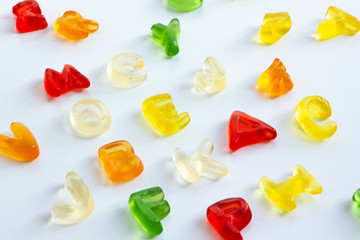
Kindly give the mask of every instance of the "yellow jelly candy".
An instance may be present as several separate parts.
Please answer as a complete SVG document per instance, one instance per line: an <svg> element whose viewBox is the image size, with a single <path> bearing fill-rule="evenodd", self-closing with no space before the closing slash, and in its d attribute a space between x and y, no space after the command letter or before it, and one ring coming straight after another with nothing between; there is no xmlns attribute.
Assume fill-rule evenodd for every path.
<svg viewBox="0 0 360 240"><path fill-rule="evenodd" d="M199 72L196 72L193 82L194 87L205 92L211 93L215 93L220 91L224 89L225 88L227 84L226 79L226 73L224 67L216 59L212 57L208 57L205 61L203 67L203 71Z"/></svg>
<svg viewBox="0 0 360 240"><path fill-rule="evenodd" d="M267 177L262 177L260 180L259 185L261 189L274 204L284 211L288 212L294 210L296 207L296 203L294 197L301 193L305 192L313 195L322 193L322 187L318 181L301 165L297 165L293 171L293 177L292 177L285 181L280 183L276 183Z"/></svg>
<svg viewBox="0 0 360 240"><path fill-rule="evenodd" d="M326 20L322 22L318 25L317 34L320 39L323 40L329 39L343 34L349 35L353 35L360 31L360 20L353 16L331 5L327 11L326 16Z"/></svg>
<svg viewBox="0 0 360 240"><path fill-rule="evenodd" d="M296 119L305 132L312 137L320 140L328 138L332 136L337 130L337 125L334 121L329 121L323 125L319 125L313 120L315 119L324 120L330 117L332 113L331 107L328 101L320 96L309 96L302 99L295 109L295 115Z"/></svg>
<svg viewBox="0 0 360 240"><path fill-rule="evenodd" d="M259 37L261 41L267 44L273 44L282 38L290 29L292 25L292 22L288 13L286 12L281 12L279 13L270 13L266 14L262 22L262 24L261 29L259 33Z"/></svg>
<svg viewBox="0 0 360 240"><path fill-rule="evenodd" d="M281 59L276 58L270 67L263 72L259 78L257 82L257 84L262 91L268 94L273 97L277 97L282 95L292 90L294 84L291 80L289 75L286 71L286 69L284 65L280 60Z"/></svg>
<svg viewBox="0 0 360 240"><path fill-rule="evenodd" d="M54 204L52 210L52 218L55 223L60 224L75 224L83 221L90 216L94 208L94 201L91 193L83 181L80 177L76 172L69 172L66 177L65 188L74 204Z"/></svg>
<svg viewBox="0 0 360 240"><path fill-rule="evenodd" d="M57 19L53 26L55 30L67 38L71 40L79 40L87 38L89 34L97 31L99 27L98 23L95 21L87 19L84 19L78 12L74 11L66 11L63 16Z"/></svg>
<svg viewBox="0 0 360 240"><path fill-rule="evenodd" d="M110 127L112 123L111 117L109 112L106 106L100 101L96 99L86 99L76 102L71 110L70 119L71 124L74 130L80 134L80 135L92 137L93 136L97 136L107 131Z"/></svg>
<svg viewBox="0 0 360 240"><path fill-rule="evenodd" d="M151 97L147 99L143 102L142 109L145 116L154 127L162 133L166 135L170 135L175 133L179 131L185 127L190 121L190 115L186 112L179 114L178 113L173 103L171 96L168 94L160 94Z"/></svg>

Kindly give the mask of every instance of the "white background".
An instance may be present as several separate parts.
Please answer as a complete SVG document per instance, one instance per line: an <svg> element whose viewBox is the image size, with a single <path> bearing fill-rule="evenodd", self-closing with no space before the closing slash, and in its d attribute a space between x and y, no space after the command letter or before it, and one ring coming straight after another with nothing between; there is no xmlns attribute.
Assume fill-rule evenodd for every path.
<svg viewBox="0 0 360 240"><path fill-rule="evenodd" d="M215 202L230 197L243 197L250 205L253 215L252 221L242 232L244 239L360 239L360 218L355 215L351 207L352 194L360 185L359 136L359 103L360 71L359 67L360 35L339 37L323 42L314 39L318 23L324 20L327 7L334 5L360 18L360 5L358 0L294 0L206 0L199 10L188 13L180 13L167 8L165 0L93 1L86 0L38 1L50 26L46 30L23 34L16 33L15 22L11 9L18 1L2 1L0 3L0 52L1 56L0 99L1 108L0 133L10 135L9 124L14 121L25 123L37 138L41 153L39 158L30 163L15 162L2 156L0 160L0 239L144 239L144 235L128 209L128 198L131 193L153 186L161 186L171 206L171 212L162 222L165 231L156 239L221 239L206 220L206 208ZM298 206L293 212L282 214L272 207L259 191L258 182L263 175L279 182L291 177L294 165L301 163L323 186L324 192L320 195L312 196L304 194L296 198ZM206 136L215 143L214 159L227 163L229 174L219 181L203 178L193 184L186 184L179 176L172 161L172 153L176 147L181 147L189 156ZM63 201L65 194L63 188L65 177L68 171L76 171L83 179L93 194L96 205L92 215L84 222L71 226L58 226L50 221L51 205ZM138 178L124 184L110 184L97 158L98 148L107 143L122 139L129 141L144 164L145 170ZM331 119L337 122L338 130L332 138L322 142L313 141L299 128L293 116L294 108L302 98L314 94L323 96L330 102L333 112ZM141 110L143 100L158 93L170 93L179 112L188 111L192 120L185 129L169 137L157 137L145 123ZM233 153L229 153L227 130L228 120L233 110L241 110L266 122L277 130L279 136L272 142L245 147ZM101 136L88 139L79 138L72 131L69 122L70 109L76 101L89 97L99 99L107 105L113 120L110 130ZM131 89L121 89L111 86L106 76L107 61L114 55L123 52L135 52L143 56L148 78L142 86ZM79 93L68 93L56 99L49 99L43 87L43 75L46 67L61 71L65 64L72 64L91 80L91 87ZM215 96L202 96L192 89L192 78L209 55L217 58L224 66L227 72L228 88ZM283 61L295 85L290 93L275 99L266 98L255 89L257 79L277 56ZM80 42L69 42L58 37L52 27L55 20L68 10L76 10L86 17L98 21L101 29ZM149 36L150 28L154 23L167 23L174 17L178 17L181 23L180 54L167 60L161 48L155 45ZM255 42L265 13L288 11L293 22L290 32L274 45L266 46Z"/></svg>

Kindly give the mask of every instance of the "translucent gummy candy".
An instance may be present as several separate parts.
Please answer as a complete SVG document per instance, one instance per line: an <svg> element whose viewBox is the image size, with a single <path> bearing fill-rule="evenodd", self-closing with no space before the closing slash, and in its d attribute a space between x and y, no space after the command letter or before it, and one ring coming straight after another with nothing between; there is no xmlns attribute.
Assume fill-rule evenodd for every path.
<svg viewBox="0 0 360 240"><path fill-rule="evenodd" d="M333 6L330 6L326 13L326 20L322 22L318 25L317 34L320 40L324 40L332 38L343 34L348 35L353 35L360 31L360 20L353 16Z"/></svg>
<svg viewBox="0 0 360 240"><path fill-rule="evenodd" d="M201 7L203 2L203 0L168 0L168 3L175 8L181 11L193 11Z"/></svg>
<svg viewBox="0 0 360 240"><path fill-rule="evenodd" d="M160 221L167 216L170 212L170 206L168 202L164 198L164 193L160 187L155 187L147 189L131 194L129 201L129 207L131 211L140 225L145 232L152 237L159 235L164 230Z"/></svg>
<svg viewBox="0 0 360 240"><path fill-rule="evenodd" d="M179 51L178 42L179 37L180 33L180 23L178 19L175 18L170 21L170 23L166 26L160 23L154 24L151 28L151 35L154 40L163 47L167 56L171 57L177 55Z"/></svg>
<svg viewBox="0 0 360 240"><path fill-rule="evenodd" d="M320 120L324 120L328 118L332 115L331 107L328 101L320 96L309 96L302 99L295 109L295 115L296 119L299 124L307 134L316 139L322 140L323 139L330 138L337 130L337 125L335 122L331 121L326 122L324 125L319 125L314 121L315 119Z"/></svg>
<svg viewBox="0 0 360 240"><path fill-rule="evenodd" d="M216 59L212 57L208 57L205 61L203 67L203 71L201 72L197 72L195 75L193 82L194 87L205 92L211 93L215 93L221 91L226 88L227 83L226 80L226 74L225 70L221 64Z"/></svg>
<svg viewBox="0 0 360 240"><path fill-rule="evenodd" d="M228 172L226 165L218 161L212 159L211 157L214 147L213 142L209 139L204 139L194 154L189 158L186 155L182 149L178 148L175 151L173 155L173 159L177 169L180 174L187 182L191 183L197 181L200 175L216 178L220 178L226 176Z"/></svg>
<svg viewBox="0 0 360 240"><path fill-rule="evenodd" d="M301 193L305 192L313 195L322 193L322 187L318 181L301 165L297 165L293 171L293 177L292 177L285 181L280 183L276 183L267 177L262 177L260 180L259 185L261 189L274 204L284 211L288 212L294 210L296 207L296 203L294 197Z"/></svg>
<svg viewBox="0 0 360 240"><path fill-rule="evenodd" d="M147 73L143 68L144 64L143 60L141 56L135 53L124 53L113 56L108 64L107 73L110 80L115 84L121 87L128 88L137 86L143 84L147 77Z"/></svg>
<svg viewBox="0 0 360 240"><path fill-rule="evenodd" d="M96 99L83 99L85 100L78 101L72 108L70 116L70 120L71 124L75 131L84 136L97 136L107 131L110 127L112 122L110 114L106 106L100 101Z"/></svg>
<svg viewBox="0 0 360 240"><path fill-rule="evenodd" d="M294 85L290 78L290 75L286 72L286 68L280 60L280 59L276 58L270 67L263 72L259 78L257 82L257 84L262 91L268 94L273 97L277 97L282 95L292 90L292 89Z"/></svg>
<svg viewBox="0 0 360 240"><path fill-rule="evenodd" d="M292 22L288 13L286 12L281 12L277 13L270 13L266 14L262 22L261 30L260 31L259 36L261 41L267 44L273 44L282 38L290 29L292 25Z"/></svg>
<svg viewBox="0 0 360 240"><path fill-rule="evenodd" d="M116 141L105 145L100 148L98 152L99 158L104 169L110 180L117 182L129 181L140 175L142 172L144 167L142 161L136 156L133 148L129 142L122 140L120 141Z"/></svg>
<svg viewBox="0 0 360 240"><path fill-rule="evenodd" d="M142 109L145 116L154 127L162 133L166 135L170 135L175 133L187 126L190 121L190 115L186 112L179 114L178 113L173 103L171 96L168 94L160 94L151 97L147 99L143 102Z"/></svg>
<svg viewBox="0 0 360 240"><path fill-rule="evenodd" d="M94 201L92 196L89 190L83 181L77 173L73 172L69 172L66 176L65 187L73 203L69 205L67 204L54 204L52 210L52 218L55 223L60 224L75 224L83 221L90 216L94 208Z"/></svg>
<svg viewBox="0 0 360 240"><path fill-rule="evenodd" d="M71 40L79 40L87 38L89 34L97 31L99 27L98 23L95 21L87 19L84 19L78 12L74 11L66 11L63 16L57 19L53 26L55 30L67 38Z"/></svg>
<svg viewBox="0 0 360 240"><path fill-rule="evenodd" d="M19 161L24 161L26 162L35 160L39 155L39 147L37 142L35 138L31 132L26 126L21 123L14 122L9 126L15 138L13 138L0 134L0 153L8 157L15 159Z"/></svg>

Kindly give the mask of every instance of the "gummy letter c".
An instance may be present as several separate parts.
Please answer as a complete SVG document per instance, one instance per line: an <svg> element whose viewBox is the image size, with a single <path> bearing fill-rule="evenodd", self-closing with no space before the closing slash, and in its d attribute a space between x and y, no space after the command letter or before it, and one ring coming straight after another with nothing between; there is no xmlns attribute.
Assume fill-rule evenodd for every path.
<svg viewBox="0 0 360 240"><path fill-rule="evenodd" d="M319 125L313 120L315 119L324 120L330 117L332 113L330 105L328 101L320 96L309 96L302 99L295 109L295 117L299 124L307 134L314 138L319 140L326 139L332 136L337 130L337 125L334 121L329 121L323 125Z"/></svg>

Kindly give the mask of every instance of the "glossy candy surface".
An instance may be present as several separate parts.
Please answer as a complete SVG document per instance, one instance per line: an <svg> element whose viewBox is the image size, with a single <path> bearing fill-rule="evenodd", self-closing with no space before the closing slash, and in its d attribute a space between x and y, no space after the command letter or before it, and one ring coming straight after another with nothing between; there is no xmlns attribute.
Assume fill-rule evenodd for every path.
<svg viewBox="0 0 360 240"><path fill-rule="evenodd" d="M147 77L147 73L143 68L144 64L143 60L141 56L135 53L124 53L113 56L108 64L107 73L108 78L115 84L118 86L126 88L134 87L143 84Z"/></svg>
<svg viewBox="0 0 360 240"><path fill-rule="evenodd" d="M168 3L175 8L181 11L193 11L201 7L203 2L203 0L168 0Z"/></svg>
<svg viewBox="0 0 360 240"><path fill-rule="evenodd" d="M360 214L360 189L359 189L357 190L356 190L353 196L353 205L357 213Z"/></svg>
<svg viewBox="0 0 360 240"><path fill-rule="evenodd" d="M317 34L320 40L324 40L332 38L343 34L348 35L353 35L360 31L360 20L353 16L333 6L330 6L326 13L326 20L322 22L318 25Z"/></svg>
<svg viewBox="0 0 360 240"><path fill-rule="evenodd" d="M45 18L42 14L42 12L37 2L33 0L28 0L20 2L14 6L12 10L13 14L17 16L16 24L16 28L18 32L23 33L45 29L48 25L48 24Z"/></svg>
<svg viewBox="0 0 360 240"><path fill-rule="evenodd" d="M10 128L15 138L13 138L0 134L0 153L8 157L16 160L21 161L27 162L35 160L39 155L39 147L37 142L35 138L31 132L26 126L21 123L15 122L10 124Z"/></svg>
<svg viewBox="0 0 360 240"><path fill-rule="evenodd" d="M212 57L208 57L205 61L203 67L203 71L199 72L196 73L193 82L194 87L202 91L210 93L215 93L220 91L226 88L227 84L226 79L226 72L223 66L216 59Z"/></svg>
<svg viewBox="0 0 360 240"><path fill-rule="evenodd" d="M155 42L156 42L161 45L164 49L166 55L170 57L177 55L179 51L178 41L180 33L180 23L178 19L175 18L170 21L170 23L166 26L160 23L154 24L151 28L151 35Z"/></svg>
<svg viewBox="0 0 360 240"><path fill-rule="evenodd" d="M283 37L290 29L292 25L292 22L288 13L286 12L280 12L278 13L267 13L264 18L262 22L261 29L259 33L259 37L261 41L267 44L273 44L275 43Z"/></svg>
<svg viewBox="0 0 360 240"><path fill-rule="evenodd" d="M58 97L62 94L74 90L78 90L90 87L90 82L87 77L82 74L76 69L72 65L66 64L63 69L61 73L49 68L45 70L44 82L44 86L46 91L50 96L54 97Z"/></svg>
<svg viewBox="0 0 360 240"><path fill-rule="evenodd" d="M229 148L234 151L244 146L272 140L277 137L277 133L275 129L269 125L257 119L242 112L238 111L234 111L230 117L228 129L229 133Z"/></svg>
<svg viewBox="0 0 360 240"><path fill-rule="evenodd" d="M74 104L71 111L70 116L70 120L71 124L75 131L84 136L97 136L107 131L110 127L112 122L110 114L106 106L100 101L96 99L83 99Z"/></svg>
<svg viewBox="0 0 360 240"><path fill-rule="evenodd" d="M84 39L88 37L89 33L93 33L97 31L99 27L98 23L95 21L87 19L84 19L78 12L74 11L66 11L63 16L57 19L53 26L55 30L64 36L68 39L73 40L79 40Z"/></svg>
<svg viewBox="0 0 360 240"><path fill-rule="evenodd" d="M69 196L73 203L74 204L54 204L52 208L52 218L55 223L60 224L75 224L83 221L90 216L94 208L94 201L91 193L83 181L77 173L73 172L69 172L66 176L65 187Z"/></svg>
<svg viewBox="0 0 360 240"><path fill-rule="evenodd" d="M123 140L110 143L103 146L99 149L98 153L100 161L106 173L111 181L118 182L128 181L134 179L142 173L144 167L142 161L136 156L133 148L129 142Z"/></svg>
<svg viewBox="0 0 360 240"><path fill-rule="evenodd" d="M334 121L329 121L322 125L318 125L314 120L324 120L328 118L332 115L331 107L328 101L320 96L309 96L301 100L295 109L295 116L297 121L302 128L307 134L316 139L321 140L329 138L337 131L337 125Z"/></svg>
<svg viewBox="0 0 360 240"><path fill-rule="evenodd" d="M190 115L186 112L179 114L178 113L173 103L171 96L168 94L160 94L151 97L147 99L143 102L142 109L145 116L154 127L163 134L168 135L174 134L182 129L187 126L190 121Z"/></svg>
<svg viewBox="0 0 360 240"><path fill-rule="evenodd" d="M260 180L259 185L261 189L274 204L281 209L286 212L293 211L296 207L296 203L294 197L301 193L305 192L313 195L322 193L322 187L318 181L301 165L297 165L293 171L293 177L292 177L285 181L280 183L276 183L267 177L262 177Z"/></svg>
<svg viewBox="0 0 360 240"><path fill-rule="evenodd" d="M207 218L210 223L222 237L226 240L242 240L241 230L245 228L250 222L252 218L252 214L250 208L248 204L244 199L240 198L230 198L219 201L207 208Z"/></svg>
<svg viewBox="0 0 360 240"><path fill-rule="evenodd" d="M160 187L155 187L147 189L131 194L129 201L129 207L131 211L142 228L147 234L153 237L160 234L164 230L160 221L167 216L170 212L170 206L168 202L164 198L164 193Z"/></svg>
<svg viewBox="0 0 360 240"><path fill-rule="evenodd" d="M282 95L288 92L292 89L294 85L290 78L289 74L286 72L286 68L280 60L280 59L276 58L269 68L264 71L260 76L257 82L257 84L261 90L272 97L277 97Z"/></svg>
<svg viewBox="0 0 360 240"><path fill-rule="evenodd" d="M198 180L199 176L208 176L214 178L220 178L226 176L228 172L227 166L223 163L212 159L211 156L214 149L214 145L210 139L204 139L198 148L192 156L188 158L182 149L178 148L175 151L173 155L173 159L177 169L180 174L186 181L190 183L194 182Z"/></svg>

